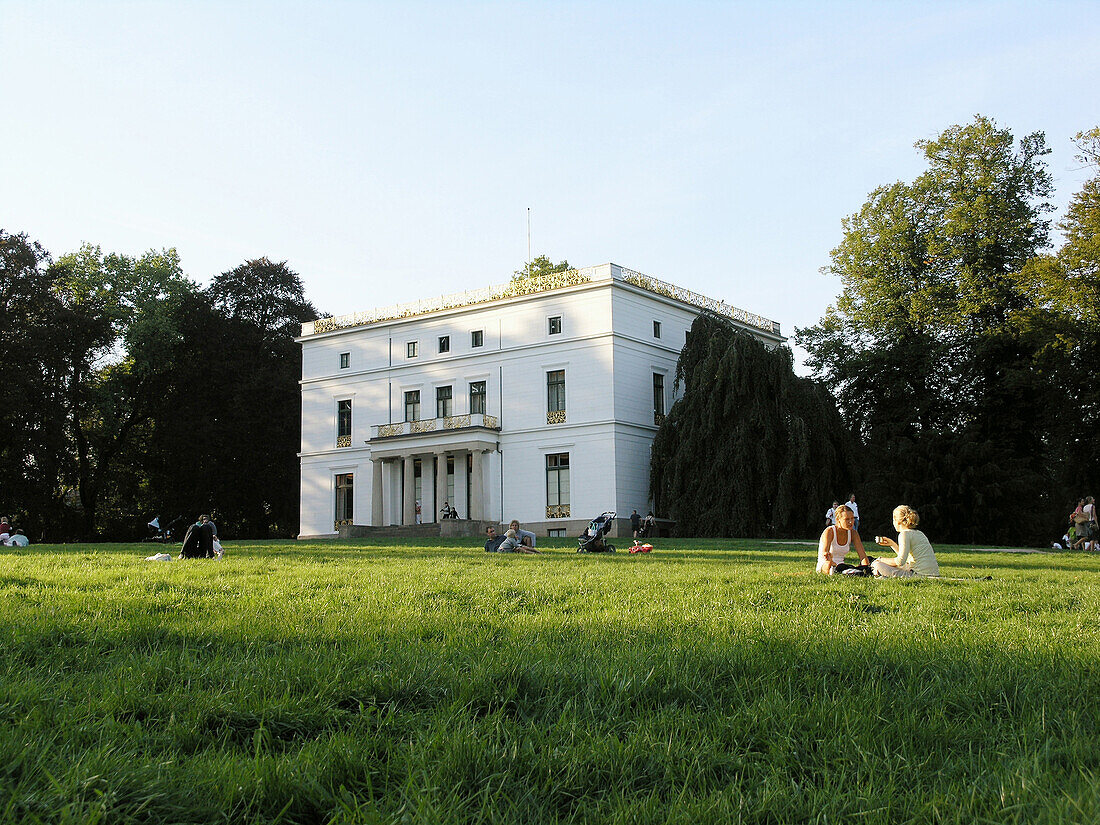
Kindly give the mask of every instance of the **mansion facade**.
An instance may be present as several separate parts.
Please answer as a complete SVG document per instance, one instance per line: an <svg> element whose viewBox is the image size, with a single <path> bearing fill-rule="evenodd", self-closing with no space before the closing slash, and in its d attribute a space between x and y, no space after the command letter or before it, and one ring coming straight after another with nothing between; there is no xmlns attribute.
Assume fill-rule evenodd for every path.
<svg viewBox="0 0 1100 825"><path fill-rule="evenodd" d="M304 324L299 342L303 349L300 538L335 536L340 524L383 526L437 522L445 502L462 518L506 522L514 518L539 535L576 535L599 513L614 509L622 519L634 509L644 514L651 499L648 486L651 443L671 403L676 364L690 327L702 308L725 315L772 346L784 342L777 323L611 263L549 275L516 278L509 284Z"/></svg>

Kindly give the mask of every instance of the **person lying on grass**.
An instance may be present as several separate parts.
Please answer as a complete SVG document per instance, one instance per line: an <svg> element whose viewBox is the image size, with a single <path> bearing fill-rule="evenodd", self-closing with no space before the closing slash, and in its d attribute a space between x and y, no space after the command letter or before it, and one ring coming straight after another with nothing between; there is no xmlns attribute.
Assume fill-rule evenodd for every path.
<svg viewBox="0 0 1100 825"><path fill-rule="evenodd" d="M919 513L905 505L900 505L893 510L893 524L898 533L898 542L886 537L876 537L876 543L893 548L898 553L895 559L878 559L873 562L872 568L876 576L894 577L939 576L940 572L933 548L923 532L915 529L919 521Z"/></svg>
<svg viewBox="0 0 1100 825"><path fill-rule="evenodd" d="M521 538L517 535L517 531L513 529L506 530L505 539L500 545L497 552L503 553L512 552L532 554L537 554L540 552L531 547L524 545Z"/></svg>
<svg viewBox="0 0 1100 825"><path fill-rule="evenodd" d="M858 554L861 567L866 567L872 563L865 551L860 536L854 527L855 515L847 505L838 505L834 512L835 524L826 528L821 535L819 545L817 572L828 574L842 573L846 570L854 570L856 566L843 562L853 544Z"/></svg>
<svg viewBox="0 0 1100 825"><path fill-rule="evenodd" d="M492 525L486 528L487 540L485 544L485 552L505 553L518 552L538 555L539 551L524 546L517 537L514 530L509 529L504 537L498 536L496 530Z"/></svg>

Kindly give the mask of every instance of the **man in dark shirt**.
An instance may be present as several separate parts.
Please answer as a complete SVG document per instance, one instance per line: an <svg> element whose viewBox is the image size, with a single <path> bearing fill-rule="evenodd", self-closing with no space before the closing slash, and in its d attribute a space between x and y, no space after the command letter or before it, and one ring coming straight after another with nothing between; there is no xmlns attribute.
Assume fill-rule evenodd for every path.
<svg viewBox="0 0 1100 825"><path fill-rule="evenodd" d="M633 538L638 538L639 529L640 529L641 518L637 510L635 508L630 515L630 523L633 534Z"/></svg>
<svg viewBox="0 0 1100 825"><path fill-rule="evenodd" d="M505 536L498 536L496 531L493 526L486 527L487 540L485 544L485 552L498 552L501 544L505 541Z"/></svg>

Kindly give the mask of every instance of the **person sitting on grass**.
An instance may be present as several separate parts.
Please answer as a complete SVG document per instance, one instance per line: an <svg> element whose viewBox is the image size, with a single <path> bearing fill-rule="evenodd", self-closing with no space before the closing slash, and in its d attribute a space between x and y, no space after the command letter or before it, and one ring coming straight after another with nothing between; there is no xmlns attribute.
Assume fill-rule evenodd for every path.
<svg viewBox="0 0 1100 825"><path fill-rule="evenodd" d="M900 505L894 509L892 516L893 526L898 532L898 542L886 537L876 537L876 542L881 545L891 547L898 553L895 559L878 559L873 562L872 568L876 576L889 577L910 577L939 576L940 572L934 551L926 535L915 528L919 522L919 513L906 505Z"/></svg>
<svg viewBox="0 0 1100 825"><path fill-rule="evenodd" d="M497 552L503 553L512 552L532 554L537 554L540 552L524 545L514 529L509 529L506 533L504 541L498 547Z"/></svg>
<svg viewBox="0 0 1100 825"><path fill-rule="evenodd" d="M515 531L516 536L525 547L534 548L536 541L536 535L532 532L521 529L518 520L514 519L509 524L510 529Z"/></svg>
<svg viewBox="0 0 1100 825"><path fill-rule="evenodd" d="M858 532L854 528L855 517L848 505L838 505L834 512L835 524L826 528L821 535L819 542L818 564L816 569L818 573L833 574L843 573L848 570L858 570L855 566L843 561L854 544L860 560L860 567L867 568L872 561L867 555Z"/></svg>

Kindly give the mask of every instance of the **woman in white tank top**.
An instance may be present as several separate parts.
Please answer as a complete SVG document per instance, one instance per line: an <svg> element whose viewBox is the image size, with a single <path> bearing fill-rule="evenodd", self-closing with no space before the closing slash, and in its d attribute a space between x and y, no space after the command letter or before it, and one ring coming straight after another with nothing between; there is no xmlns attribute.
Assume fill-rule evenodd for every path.
<svg viewBox="0 0 1100 825"><path fill-rule="evenodd" d="M859 535L854 528L854 514L845 504L836 509L834 526L827 527L820 537L817 572L829 574L836 572L837 566L844 563L845 558L853 546L857 551L861 566L867 566L871 563L866 553Z"/></svg>

